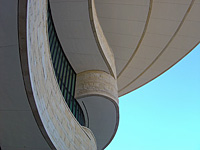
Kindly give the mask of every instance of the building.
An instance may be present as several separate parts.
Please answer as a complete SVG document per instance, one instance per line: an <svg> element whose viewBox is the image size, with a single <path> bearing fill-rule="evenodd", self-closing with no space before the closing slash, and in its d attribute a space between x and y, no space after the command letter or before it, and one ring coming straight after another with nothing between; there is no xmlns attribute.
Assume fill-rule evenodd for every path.
<svg viewBox="0 0 200 150"><path fill-rule="evenodd" d="M27 150L31 149L44 150L54 149L63 150L87 150L104 149L112 140L117 130L119 122L119 114L118 97L130 92L149 82L170 68L186 55L199 43L200 37L200 15L200 0L194 0L94 0L41 0L0 0L0 7L0 92L1 96L0 105L0 145L2 150Z"/></svg>

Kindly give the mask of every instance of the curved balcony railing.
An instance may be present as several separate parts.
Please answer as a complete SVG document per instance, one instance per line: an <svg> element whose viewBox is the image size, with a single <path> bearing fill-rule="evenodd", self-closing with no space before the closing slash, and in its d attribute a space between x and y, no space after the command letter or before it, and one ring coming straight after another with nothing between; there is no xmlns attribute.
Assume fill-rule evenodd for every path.
<svg viewBox="0 0 200 150"><path fill-rule="evenodd" d="M74 70L70 64L65 54L59 41L58 37L56 33L55 26L54 26L50 8L50 5L48 5L48 13L47 11L48 17L48 31L49 41L51 56L55 73L59 86L64 98L70 109L73 114L80 124L83 126L85 125L85 120L83 112L80 106L77 101L74 97L75 90L76 74Z"/></svg>

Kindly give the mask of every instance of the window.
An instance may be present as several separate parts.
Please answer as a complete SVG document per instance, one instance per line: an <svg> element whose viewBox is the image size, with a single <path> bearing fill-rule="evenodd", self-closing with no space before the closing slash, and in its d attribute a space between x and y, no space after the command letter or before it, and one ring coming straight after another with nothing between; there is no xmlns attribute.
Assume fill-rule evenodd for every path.
<svg viewBox="0 0 200 150"><path fill-rule="evenodd" d="M55 74L57 78L57 83L58 81L59 86L64 98L70 109L72 113L81 125L84 126L85 124L85 120L83 112L80 106L77 101L74 97L75 88L76 78L76 74L69 62L63 51L62 47L58 39L53 22L50 9L50 6L48 6L48 13L47 11L48 17L48 32L50 49L52 62L53 64Z"/></svg>

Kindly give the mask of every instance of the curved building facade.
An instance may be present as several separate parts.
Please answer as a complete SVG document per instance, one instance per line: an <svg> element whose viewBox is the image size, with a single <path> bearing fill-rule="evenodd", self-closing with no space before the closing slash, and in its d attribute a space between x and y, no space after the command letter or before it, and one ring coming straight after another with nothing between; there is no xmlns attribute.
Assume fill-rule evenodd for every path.
<svg viewBox="0 0 200 150"><path fill-rule="evenodd" d="M200 42L200 31L198 28L200 25L200 0L186 0L182 1L176 0L104 0L48 0L14 0L10 1L4 0L0 0L0 7L0 92L1 96L0 105L0 146L2 150L27 150L31 149L44 150L54 149L61 150L101 150L108 146L116 134L119 122L119 97L136 89L156 78L174 65L192 50Z"/></svg>

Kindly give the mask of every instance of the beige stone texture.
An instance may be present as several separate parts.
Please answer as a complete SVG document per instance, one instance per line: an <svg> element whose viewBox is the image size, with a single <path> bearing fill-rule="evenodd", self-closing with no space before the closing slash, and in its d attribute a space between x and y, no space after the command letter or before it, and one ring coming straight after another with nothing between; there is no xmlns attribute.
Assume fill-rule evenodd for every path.
<svg viewBox="0 0 200 150"><path fill-rule="evenodd" d="M75 96L77 99L83 97L94 95L97 95L107 97L112 100L118 104L118 96L117 81L109 74L105 72L101 71L97 71L93 70L94 71L87 71L77 74L76 87L75 92Z"/></svg>
<svg viewBox="0 0 200 150"><path fill-rule="evenodd" d="M96 39L97 44L104 60L107 65L109 70L110 70L111 75L115 78L116 78L116 70L114 54L107 41L105 37L100 24L97 15L94 0L89 0L89 11L90 15L91 23L93 30L94 35Z"/></svg>
<svg viewBox="0 0 200 150"><path fill-rule="evenodd" d="M38 113L39 113L43 126L56 149L59 150L68 150L66 149L75 150L96 150L97 148L95 138L90 130L80 125L71 112L64 99L61 92L55 76L50 54L48 38L47 31L47 0L29 0L27 9L27 45L29 69L32 89Z"/></svg>

